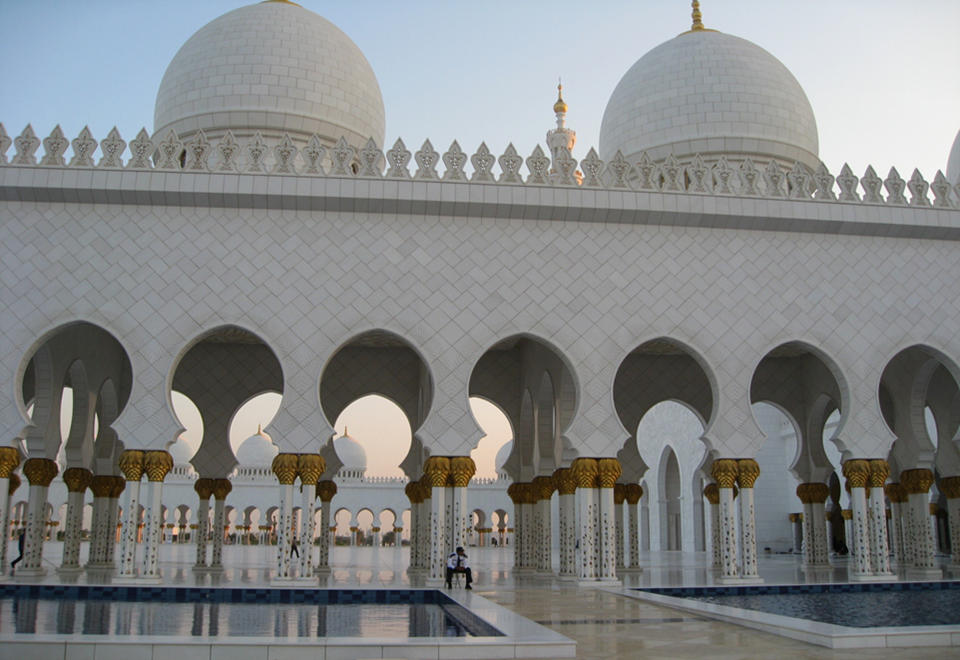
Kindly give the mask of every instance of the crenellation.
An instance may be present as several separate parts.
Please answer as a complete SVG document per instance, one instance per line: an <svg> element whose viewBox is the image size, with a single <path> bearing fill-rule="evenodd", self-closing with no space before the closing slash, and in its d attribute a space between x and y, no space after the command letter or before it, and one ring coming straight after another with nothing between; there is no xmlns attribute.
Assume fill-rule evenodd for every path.
<svg viewBox="0 0 960 660"><path fill-rule="evenodd" d="M69 164L70 167L94 167L93 154L99 144L92 136L88 126L84 126L77 138L72 141L72 145L74 154Z"/></svg>
<svg viewBox="0 0 960 660"><path fill-rule="evenodd" d="M930 206L930 202L927 196L929 185L922 176L919 169L915 168L911 177L907 185L911 195L910 205L915 206Z"/></svg>
<svg viewBox="0 0 960 660"><path fill-rule="evenodd" d="M8 136L2 123L0 123L0 165L4 165L8 163L6 153L12 143L12 139Z"/></svg>
<svg viewBox="0 0 960 660"><path fill-rule="evenodd" d="M895 167L891 167L887 177L884 181L884 186L888 193L887 204L900 205L907 206L907 201L904 193L906 186L905 182L898 172Z"/></svg>
<svg viewBox="0 0 960 660"><path fill-rule="evenodd" d="M54 127L50 135L43 140L43 144L45 153L40 163L41 166L62 167L66 166L64 154L69 146L69 142L64 135L59 124Z"/></svg>
<svg viewBox="0 0 960 660"><path fill-rule="evenodd" d="M58 125L43 142L45 152L39 164L45 167L117 169L155 169L177 171L403 179L522 185L547 185L603 189L725 195L921 207L935 209L960 209L960 186L950 184L941 170L929 183L916 168L908 182L892 167L886 179L881 179L870 165L859 179L846 163L835 178L822 162L814 171L798 160L786 171L778 160L761 161L760 166L749 156L731 165L724 154L714 160L697 153L686 162L671 154L659 161L642 151L633 164L619 151L606 163L592 147L580 163L567 151L550 160L542 146L537 144L527 159L522 158L511 143L498 158L483 141L472 155L466 154L455 139L442 157L427 139L419 150L412 154L400 137L386 153L371 137L359 151L343 137L329 148L318 134L299 148L289 133L267 139L258 131L244 141L227 129L219 138L210 139L199 129L184 143L172 128L161 138L142 129L128 146L115 127L99 144L87 127L70 143ZM13 141L0 123L0 164L27 166L37 165L36 151L41 143L30 125ZM12 143L16 150L8 164L6 152ZM73 154L68 163L64 156L67 147L73 145ZM98 146L102 155L98 163L93 159ZM525 179L520 170L525 163L529 173ZM417 169L411 175L410 160L416 161ZM124 165L123 156L129 146L129 159ZM444 172L436 168L442 160Z"/></svg>

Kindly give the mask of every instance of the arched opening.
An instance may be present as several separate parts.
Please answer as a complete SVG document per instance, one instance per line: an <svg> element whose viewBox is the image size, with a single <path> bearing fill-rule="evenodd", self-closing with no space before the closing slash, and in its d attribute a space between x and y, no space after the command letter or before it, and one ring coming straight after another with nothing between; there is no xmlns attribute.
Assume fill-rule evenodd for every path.
<svg viewBox="0 0 960 660"><path fill-rule="evenodd" d="M427 364L410 343L392 332L377 329L357 335L339 348L326 363L321 376L319 389L320 401L325 417L335 429L344 428L344 437L349 427L351 440L366 443L373 451L365 452L368 460L377 461L376 471L386 476L400 476L404 457L413 451L412 435L423 423L429 411L433 395L433 381ZM415 461L418 467L422 461Z"/></svg>
<svg viewBox="0 0 960 660"><path fill-rule="evenodd" d="M661 509L660 523L661 527L661 548L670 551L682 551L682 539L681 480L679 464L673 449L667 448L661 460L661 467L659 471L662 476L660 483Z"/></svg>
<svg viewBox="0 0 960 660"><path fill-rule="evenodd" d="M554 347L543 340L529 335L514 335L498 342L487 350L477 362L471 374L468 396L487 401L502 412L513 430L513 441L510 453L501 469L516 481L529 481L538 476L548 476L557 468L569 464L572 454L563 433L573 419L577 404L576 380L568 360Z"/></svg>
<svg viewBox="0 0 960 660"><path fill-rule="evenodd" d="M513 430L509 417L499 406L481 397L473 396L470 400L470 406L473 416L484 433L477 446L470 454L476 466L476 473L473 479L486 479L493 480L497 479L500 471L507 459L512 445L508 448L503 456L499 454L513 438Z"/></svg>
<svg viewBox="0 0 960 660"><path fill-rule="evenodd" d="M259 395L266 393L279 393L283 391L283 376L280 363L275 354L258 336L248 330L230 324L213 329L196 339L174 365L170 386L172 391L178 391L194 403L203 421L201 442L190 462L201 477L226 478L237 465L231 434L237 412Z"/></svg>
<svg viewBox="0 0 960 660"><path fill-rule="evenodd" d="M102 328L87 322L73 322L60 327L44 335L27 353L18 372L17 401L29 423L21 433L29 457L61 459L61 469L73 467L92 469L109 475L121 447L115 440L115 434L105 432L123 409L128 401L132 385L132 367L126 351L114 336Z"/></svg>
<svg viewBox="0 0 960 660"><path fill-rule="evenodd" d="M408 418L399 405L384 396L374 394L361 397L347 406L336 419L334 427L341 435L333 440L337 454L343 465L337 475L342 478L383 477L401 478L404 474L400 465L410 450L412 439L412 432Z"/></svg>

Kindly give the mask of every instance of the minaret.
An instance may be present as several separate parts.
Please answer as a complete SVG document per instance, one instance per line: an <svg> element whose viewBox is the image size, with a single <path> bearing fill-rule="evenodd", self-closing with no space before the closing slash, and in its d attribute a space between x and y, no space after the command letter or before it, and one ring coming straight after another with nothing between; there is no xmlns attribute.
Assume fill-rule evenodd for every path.
<svg viewBox="0 0 960 660"><path fill-rule="evenodd" d="M552 159L552 174L558 172L557 162L562 158L570 157L576 141L576 132L565 127L565 118L568 107L562 96L562 84L558 84L558 96L553 108L556 118L556 128L548 131L546 135L547 143Z"/></svg>

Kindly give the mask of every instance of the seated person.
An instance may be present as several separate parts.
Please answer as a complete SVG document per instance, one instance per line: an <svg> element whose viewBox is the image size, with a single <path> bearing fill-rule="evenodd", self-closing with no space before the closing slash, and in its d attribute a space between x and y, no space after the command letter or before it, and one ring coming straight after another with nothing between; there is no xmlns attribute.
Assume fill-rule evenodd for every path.
<svg viewBox="0 0 960 660"><path fill-rule="evenodd" d="M466 583L465 587L468 591L472 589L472 572L468 564L467 557L462 546L457 546L456 551L448 556L446 571L446 585L448 589L452 587L451 581L454 573L464 573L466 576Z"/></svg>

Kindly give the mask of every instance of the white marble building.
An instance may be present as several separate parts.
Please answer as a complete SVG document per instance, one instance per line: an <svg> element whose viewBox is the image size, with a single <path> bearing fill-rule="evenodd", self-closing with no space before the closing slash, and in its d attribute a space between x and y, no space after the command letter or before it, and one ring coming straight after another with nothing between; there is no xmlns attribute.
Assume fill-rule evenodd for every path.
<svg viewBox="0 0 960 660"><path fill-rule="evenodd" d="M79 570L79 530L87 488L94 494L89 565L153 581L173 443L182 431L171 404L172 390L188 395L204 416L204 439L190 463L198 475L199 517L213 495L214 526L222 525L237 460L226 437L230 418L241 405L262 392L282 393L280 411L266 430L276 444L277 580L312 576L311 563L289 563L295 507L303 506L304 538L315 536L315 505L338 479L333 423L349 403L370 393L385 396L402 408L414 433L403 465L411 511L411 567L439 582L445 553L469 537L474 448L482 434L468 406L472 396L495 403L510 419L515 438L503 468L513 481L516 566L595 584L639 566L641 526L652 548L709 549L721 582L756 581L758 548L796 549L782 513L803 511L804 560L811 569L828 561L827 499L844 499L853 579L888 579L895 566L921 577L939 576L929 510L931 492L944 494L955 561L960 560L960 388L957 282L960 278L960 140L954 143L946 175L870 168L859 177L846 166L835 176L819 160L815 117L799 84L774 56L749 42L704 28L695 5L693 28L643 55L615 89L605 112L598 150L577 151L562 98L554 106L557 125L529 156L449 145L386 143L377 81L361 53L337 28L294 3L274 0L234 10L199 30L176 55L160 85L152 134L65 137L57 127L42 141L29 125L13 140L0 128L0 204L4 315L0 328L0 419L12 442L2 453L0 478L29 480L23 576L40 573L51 482L67 484L64 570ZM702 427L697 440L637 436L646 414L665 400L684 404ZM761 402L785 413L796 436L793 454L770 443ZM65 385L75 392L70 433L63 444L58 412ZM120 544L113 543L118 509L145 512L142 544L135 518L124 516ZM850 496L830 495L839 473ZM825 421L836 412L840 418L824 443ZM0 483L0 510L8 514L7 488Z"/></svg>

